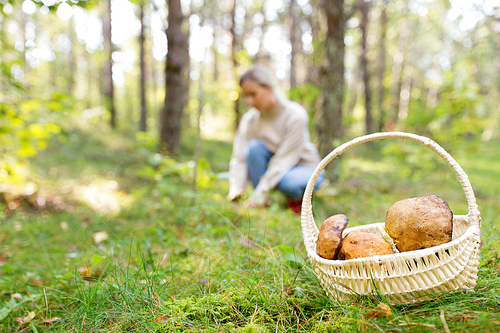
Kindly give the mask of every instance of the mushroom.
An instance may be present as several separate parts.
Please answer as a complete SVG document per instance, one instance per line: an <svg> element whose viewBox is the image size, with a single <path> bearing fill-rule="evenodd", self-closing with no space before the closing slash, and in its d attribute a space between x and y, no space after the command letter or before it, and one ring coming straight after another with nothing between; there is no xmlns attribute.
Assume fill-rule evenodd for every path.
<svg viewBox="0 0 500 333"><path fill-rule="evenodd" d="M382 236L370 232L354 231L346 235L343 240L338 254L338 260L345 260L368 257L395 254L390 244L386 242Z"/></svg>
<svg viewBox="0 0 500 333"><path fill-rule="evenodd" d="M394 241L399 251L403 252L427 248L446 243L452 240L453 218L453 214L446 201L436 195L404 199L393 204L389 209L386 215L385 223L385 227L389 235Z"/></svg>
<svg viewBox="0 0 500 333"><path fill-rule="evenodd" d="M342 214L338 214L330 217L324 221L320 228L317 242L316 249L317 254L323 258L333 260L331 259L336 259L337 254L342 242L342 234L348 223L348 219L346 215Z"/></svg>

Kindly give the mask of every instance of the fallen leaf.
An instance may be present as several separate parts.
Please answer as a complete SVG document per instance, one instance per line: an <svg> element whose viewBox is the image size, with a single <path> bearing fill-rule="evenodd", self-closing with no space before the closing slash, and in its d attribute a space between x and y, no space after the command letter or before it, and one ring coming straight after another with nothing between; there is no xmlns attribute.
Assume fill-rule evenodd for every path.
<svg viewBox="0 0 500 333"><path fill-rule="evenodd" d="M36 278L32 278L30 282L31 284L36 285L42 285L42 281L40 279Z"/></svg>
<svg viewBox="0 0 500 333"><path fill-rule="evenodd" d="M167 252L165 252L159 264L160 267L164 267L168 264L169 260L169 256Z"/></svg>
<svg viewBox="0 0 500 333"><path fill-rule="evenodd" d="M249 240L246 236L245 238L243 238L240 242L241 245L247 248L252 249L255 247L254 243L250 238Z"/></svg>
<svg viewBox="0 0 500 333"><path fill-rule="evenodd" d="M170 318L170 316L164 315L160 315L162 316L157 316L155 319L156 322L167 323Z"/></svg>
<svg viewBox="0 0 500 333"><path fill-rule="evenodd" d="M99 231L101 232L97 232L92 235L96 244L102 243L103 242L108 239L108 235L106 231Z"/></svg>
<svg viewBox="0 0 500 333"><path fill-rule="evenodd" d="M97 270L92 270L88 267L79 267L78 269L80 277L81 277L85 280L90 282L94 282L97 281L98 278L103 277L105 276L100 274L102 273L101 272Z"/></svg>
<svg viewBox="0 0 500 333"><path fill-rule="evenodd" d="M461 314L460 317L461 317L461 321L464 322L468 321L472 318L476 318L478 316L466 314Z"/></svg>
<svg viewBox="0 0 500 333"><path fill-rule="evenodd" d="M206 279L201 279L196 283L199 285L205 285L209 283L210 282Z"/></svg>
<svg viewBox="0 0 500 333"><path fill-rule="evenodd" d="M92 276L90 268L86 267L79 267L78 270L80 277L90 277Z"/></svg>
<svg viewBox="0 0 500 333"><path fill-rule="evenodd" d="M49 318L42 321L40 322L42 323L47 324L55 322L61 319L60 317L52 317L54 318Z"/></svg>
<svg viewBox="0 0 500 333"><path fill-rule="evenodd" d="M387 304L383 303L379 303L377 306L377 310L371 310L364 314L365 317L378 318L388 318L392 316L392 312L390 307Z"/></svg>
<svg viewBox="0 0 500 333"><path fill-rule="evenodd" d="M13 293L12 295L11 293L11 298L16 299L21 299L22 297L23 296L19 293Z"/></svg>
<svg viewBox="0 0 500 333"><path fill-rule="evenodd" d="M35 312L29 312L28 316L24 317L20 317L16 318L16 321L21 325L29 322L33 319L35 318Z"/></svg>

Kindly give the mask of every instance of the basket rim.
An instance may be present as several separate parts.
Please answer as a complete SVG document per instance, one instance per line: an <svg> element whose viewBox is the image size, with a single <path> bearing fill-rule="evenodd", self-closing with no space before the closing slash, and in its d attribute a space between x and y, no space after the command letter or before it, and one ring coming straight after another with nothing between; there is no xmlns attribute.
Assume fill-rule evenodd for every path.
<svg viewBox="0 0 500 333"><path fill-rule="evenodd" d="M394 258L402 257L403 258L414 259L437 253L440 250L445 250L463 242L465 239L472 238L475 233L475 226L469 226L465 232L459 237L449 242L428 248L410 251L384 255L360 258L344 260L331 260L320 257L315 251L309 254L310 259L322 264L324 266L330 266L335 267L346 266L346 264L355 264L369 262L373 262L382 263L382 261L390 261ZM382 222L375 223L359 226L359 227L377 224L385 224Z"/></svg>

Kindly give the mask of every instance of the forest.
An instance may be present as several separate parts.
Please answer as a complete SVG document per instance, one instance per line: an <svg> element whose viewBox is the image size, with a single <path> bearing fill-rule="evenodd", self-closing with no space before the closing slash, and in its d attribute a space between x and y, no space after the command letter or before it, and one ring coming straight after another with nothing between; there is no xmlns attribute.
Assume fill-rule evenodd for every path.
<svg viewBox="0 0 500 333"><path fill-rule="evenodd" d="M500 158L498 154L500 113L500 4L493 0L1 0L0 13L0 332L401 332L495 332L500 324L499 270ZM301 217L287 210L285 197L273 190L269 207L247 208L240 202L227 202L228 172L234 134L242 117L249 108L239 86L240 76L254 65L264 65L276 76L278 93L302 105L308 111L310 136L323 158L347 141L372 133L400 131L430 138L446 150L467 173L481 214L481 244L476 286L471 290L446 291L412 304L392 304L380 294L360 295L345 303L328 296L305 250ZM469 193L462 188L463 181L438 154L410 141L388 139L358 145L327 165L325 183L312 197L313 218L318 227L329 215L345 213L354 227L384 220L388 208L399 199L435 194L445 199L455 216L470 213Z"/></svg>

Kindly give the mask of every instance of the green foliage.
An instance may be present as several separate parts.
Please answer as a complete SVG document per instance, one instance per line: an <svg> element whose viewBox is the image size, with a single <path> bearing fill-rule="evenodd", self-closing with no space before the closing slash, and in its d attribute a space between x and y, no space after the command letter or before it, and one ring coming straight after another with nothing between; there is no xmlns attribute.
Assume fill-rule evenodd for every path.
<svg viewBox="0 0 500 333"><path fill-rule="evenodd" d="M314 124L315 116L317 111L321 106L317 104L320 99L321 93L321 88L311 83L306 83L295 87L290 91L289 98L294 101L305 107L308 112L309 116L309 126L311 133L315 133L314 128Z"/></svg>
<svg viewBox="0 0 500 333"><path fill-rule="evenodd" d="M3 181L10 180L20 180L25 176L18 172L28 157L34 156L37 152L46 148L50 139L54 136L60 135L61 131L61 127L50 120L53 120L52 113L61 113L65 106L65 99L58 94L54 94L51 99L38 101L36 100L28 100L15 104L0 103L0 119L2 119L0 127L0 152L2 156L0 160L0 177Z"/></svg>
<svg viewBox="0 0 500 333"><path fill-rule="evenodd" d="M172 195L176 193L171 183L176 179L182 183L191 184L194 182L194 168L196 168L196 189L206 189L211 187L212 183L216 178L215 174L212 171L209 162L204 158L200 158L196 166L195 165L194 161L181 162L168 156L156 152L156 141L151 134L141 132L136 134L141 146L141 153L146 157L148 164L138 172L142 176L156 182L156 187L160 195ZM190 196L190 190L187 190L184 195Z"/></svg>
<svg viewBox="0 0 500 333"><path fill-rule="evenodd" d="M479 86L467 78L458 79L452 74L448 72L446 76L446 81L441 87L439 92L440 104L433 108L421 105L421 99L414 102L405 123L406 129L409 131L429 136L439 143L446 144L455 148L464 143L468 144L473 150L476 147L487 124L488 120L487 115L482 108L482 97L479 93ZM470 144L475 142L475 146Z"/></svg>
<svg viewBox="0 0 500 333"><path fill-rule="evenodd" d="M72 0L71 2L72 4L82 8L92 8L97 4L99 3L99 0ZM63 0L56 0L53 5L47 6L50 10L57 10L57 9L61 4L67 2ZM33 2L39 6L41 6L45 5L44 1L38 0L33 0ZM10 2L15 2L15 0L10 0Z"/></svg>

